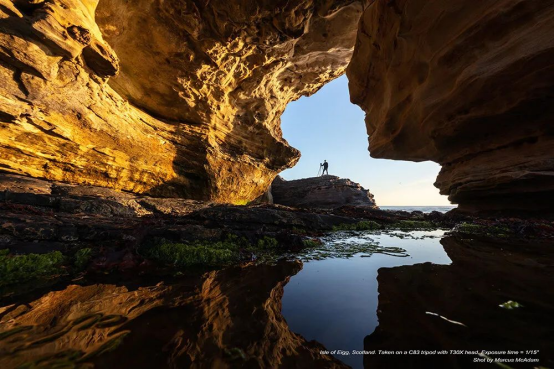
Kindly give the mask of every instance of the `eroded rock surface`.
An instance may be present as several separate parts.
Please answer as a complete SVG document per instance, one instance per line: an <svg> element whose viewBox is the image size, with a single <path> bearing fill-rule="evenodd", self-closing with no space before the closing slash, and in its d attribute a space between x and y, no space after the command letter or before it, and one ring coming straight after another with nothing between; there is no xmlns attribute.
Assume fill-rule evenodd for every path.
<svg viewBox="0 0 554 370"><path fill-rule="evenodd" d="M262 194L278 172L294 164L300 153L288 145L281 135L280 116L288 102L316 92L322 85L343 74L352 53L361 6L359 1L225 1L172 1L76 0L1 0L0 6L0 168L15 173L74 183L107 187L139 193L241 203L251 200Z"/></svg>
<svg viewBox="0 0 554 370"><path fill-rule="evenodd" d="M432 160L443 165L435 185L463 210L507 209L544 211L552 208L554 200L554 158L553 154L554 82L554 3L546 0L502 0L493 2L395 0L391 1L372 1L361 18L354 56L347 71L352 102L365 109L371 156L416 161Z"/></svg>
<svg viewBox="0 0 554 370"><path fill-rule="evenodd" d="M119 265L126 254L134 255L138 246L146 244L153 240L162 239L175 242L189 242L197 240L223 240L230 234L245 236L253 243L265 235L275 237L285 248L302 248L302 237L290 234L294 229L317 233L330 230L335 226L346 224L354 224L364 220L374 220L387 225L401 220L420 219L419 215L393 213L366 207L347 206L331 210L314 209L313 212L277 205L235 206L180 199L156 198L126 193L100 187L74 185L9 174L0 174L0 250L6 248L15 253L44 253L56 250L69 252L82 248L90 248L104 255L100 269L109 269L112 264ZM141 263L139 258L130 265Z"/></svg>
<svg viewBox="0 0 554 370"><path fill-rule="evenodd" d="M159 196L180 197L242 204L262 195L278 172L295 164L300 154L281 137L280 116L288 102L316 92L323 84L343 74L356 44L356 50L348 71L352 101L366 110L371 153L375 157L417 161L432 160L444 166L435 184L464 210L547 210L553 208L553 107L554 5L548 0L501 0L493 2L400 0L363 2L351 0L325 1L308 0L292 1L101 0L0 0L0 169L14 173L86 185L93 185Z"/></svg>
<svg viewBox="0 0 554 370"><path fill-rule="evenodd" d="M377 208L373 195L359 184L347 179L342 179L336 176L326 175L317 177L288 181L285 180L279 176L273 181L271 188L274 203L292 207L332 209L347 206L351 206Z"/></svg>

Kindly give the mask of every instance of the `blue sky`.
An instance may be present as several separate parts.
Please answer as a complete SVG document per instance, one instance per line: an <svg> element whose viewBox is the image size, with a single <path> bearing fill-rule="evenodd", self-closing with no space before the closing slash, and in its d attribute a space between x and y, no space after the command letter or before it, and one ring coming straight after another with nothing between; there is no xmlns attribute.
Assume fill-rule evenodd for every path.
<svg viewBox="0 0 554 370"><path fill-rule="evenodd" d="M302 151L302 157L296 166L281 173L285 179L290 180L316 176L321 162L325 159L329 162L329 174L353 180L372 192L379 206L401 205L406 206L437 206L450 204L445 196L440 195L438 189L432 186L440 169L439 165L433 162L420 162L396 161L371 158L367 149L368 144L363 110L349 102L348 81L345 75L325 85L318 93L310 97L303 97L297 101L289 103L282 117L282 129L284 138L294 147Z"/></svg>

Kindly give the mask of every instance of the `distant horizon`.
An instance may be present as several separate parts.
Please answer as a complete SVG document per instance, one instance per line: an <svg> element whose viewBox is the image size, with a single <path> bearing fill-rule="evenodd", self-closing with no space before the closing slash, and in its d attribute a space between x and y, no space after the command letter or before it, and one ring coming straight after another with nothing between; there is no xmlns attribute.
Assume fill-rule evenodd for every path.
<svg viewBox="0 0 554 370"><path fill-rule="evenodd" d="M378 208L379 207L455 207L459 206L456 204L452 204L444 205L445 204L439 205L430 204L420 205L411 205L407 204L397 205L392 205L386 204L382 205L376 204ZM317 176L314 176L310 177L306 177L302 178L292 179L289 180L285 179L287 181L292 181L301 180L305 179L319 177ZM335 176L341 178L343 178L336 175L329 175L331 176ZM350 180L355 182L354 180L347 178ZM281 176L282 173L278 175Z"/></svg>
<svg viewBox="0 0 554 370"><path fill-rule="evenodd" d="M377 204L378 207L455 207L459 206L457 204L443 205L379 205Z"/></svg>
<svg viewBox="0 0 554 370"><path fill-rule="evenodd" d="M322 89L310 97L303 97L296 101L289 103L281 118L283 135L290 145L300 150L302 155L297 165L280 173L285 180L296 180L302 178L316 177L320 163L325 159L329 162L329 174L352 180L370 191L375 197L377 205L382 203L388 206L408 206L405 204L415 204L411 207L435 205L440 206L454 206L433 186L441 166L433 162L417 162L371 158L368 151L368 139L365 124L365 114L360 108L350 102L347 76L342 76L325 85Z"/></svg>

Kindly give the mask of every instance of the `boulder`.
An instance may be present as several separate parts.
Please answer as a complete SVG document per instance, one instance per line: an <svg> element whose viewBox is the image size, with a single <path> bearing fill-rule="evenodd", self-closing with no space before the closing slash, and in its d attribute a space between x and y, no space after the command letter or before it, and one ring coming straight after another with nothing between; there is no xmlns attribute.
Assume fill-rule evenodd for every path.
<svg viewBox="0 0 554 370"><path fill-rule="evenodd" d="M287 181L279 176L274 180L272 187L272 192L274 203L294 207L332 209L344 206L355 206L377 208L373 195L359 184L347 179L342 179L336 176L328 175L323 176Z"/></svg>

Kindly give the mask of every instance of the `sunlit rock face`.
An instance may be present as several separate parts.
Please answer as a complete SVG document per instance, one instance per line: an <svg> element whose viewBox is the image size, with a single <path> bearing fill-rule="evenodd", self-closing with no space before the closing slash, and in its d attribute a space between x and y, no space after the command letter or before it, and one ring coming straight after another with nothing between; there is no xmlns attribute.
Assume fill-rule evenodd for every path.
<svg viewBox="0 0 554 370"><path fill-rule="evenodd" d="M239 203L251 200L262 194L278 172L296 163L300 154L281 137L280 116L288 102L316 92L322 85L343 74L352 54L361 6L359 1L245 1L171 1L77 0L1 0L0 6L0 168L10 172L44 178L164 196L177 196Z"/></svg>
<svg viewBox="0 0 554 370"><path fill-rule="evenodd" d="M351 100L365 110L371 155L375 157L417 161L432 160L443 165L435 185L464 210L487 209L507 210L544 209L552 208L554 184L553 128L554 108L554 26L554 5L551 1L501 0L492 2L424 0L372 1L361 18L354 55L347 71Z"/></svg>

